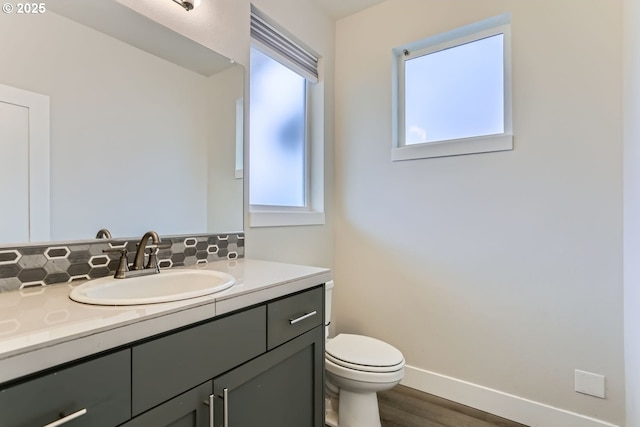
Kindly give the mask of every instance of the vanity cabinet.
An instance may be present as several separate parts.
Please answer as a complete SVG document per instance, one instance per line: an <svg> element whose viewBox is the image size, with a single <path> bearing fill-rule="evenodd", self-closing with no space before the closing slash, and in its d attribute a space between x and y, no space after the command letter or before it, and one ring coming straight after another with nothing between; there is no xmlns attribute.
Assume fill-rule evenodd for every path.
<svg viewBox="0 0 640 427"><path fill-rule="evenodd" d="M319 286L314 288L263 303L203 322L130 344L121 349L9 384L0 385L0 427L40 427L44 426L85 427L264 427L324 427L324 326L322 321L324 310L324 287ZM78 418L60 421L75 413Z"/></svg>
<svg viewBox="0 0 640 427"><path fill-rule="evenodd" d="M324 308L324 287L319 287L267 303L267 353L213 380L215 427L241 427L250 426L277 427L324 427L324 326L323 322Z"/></svg>
<svg viewBox="0 0 640 427"><path fill-rule="evenodd" d="M38 377L9 386L0 385L0 427L36 427L64 425L70 427L88 426L95 427L113 427L129 419L131 412L131 354L129 348L90 360L52 371Z"/></svg>
<svg viewBox="0 0 640 427"><path fill-rule="evenodd" d="M213 380L214 391L215 427L246 427L251 426L274 427L324 427L323 370L317 367L323 367L324 357L324 327L318 326L310 331Z"/></svg>

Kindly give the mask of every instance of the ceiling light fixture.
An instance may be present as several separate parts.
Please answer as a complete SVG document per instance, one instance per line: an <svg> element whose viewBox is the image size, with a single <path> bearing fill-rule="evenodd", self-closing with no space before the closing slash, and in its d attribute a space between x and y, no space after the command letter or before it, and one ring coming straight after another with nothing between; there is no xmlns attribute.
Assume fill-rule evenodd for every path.
<svg viewBox="0 0 640 427"><path fill-rule="evenodd" d="M187 11L189 11L199 6L201 2L201 0L173 0L173 1L181 6Z"/></svg>

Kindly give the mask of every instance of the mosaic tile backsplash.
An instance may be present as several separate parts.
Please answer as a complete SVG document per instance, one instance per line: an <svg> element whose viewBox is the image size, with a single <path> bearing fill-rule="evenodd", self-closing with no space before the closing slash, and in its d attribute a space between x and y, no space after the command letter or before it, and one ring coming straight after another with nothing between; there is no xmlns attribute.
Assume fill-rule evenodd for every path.
<svg viewBox="0 0 640 427"><path fill-rule="evenodd" d="M22 246L13 248L0 248L0 292L12 291L28 287L52 285L58 283L66 283L74 280L98 278L114 274L120 257L120 253L103 253L103 249L116 248L127 248L129 261L133 261L140 238L130 240L112 239L73 243L57 242L47 245ZM215 234L188 236L160 236L164 245L170 242L170 247L157 250L159 268L193 265L227 259L244 258L244 233L234 233L232 234Z"/></svg>

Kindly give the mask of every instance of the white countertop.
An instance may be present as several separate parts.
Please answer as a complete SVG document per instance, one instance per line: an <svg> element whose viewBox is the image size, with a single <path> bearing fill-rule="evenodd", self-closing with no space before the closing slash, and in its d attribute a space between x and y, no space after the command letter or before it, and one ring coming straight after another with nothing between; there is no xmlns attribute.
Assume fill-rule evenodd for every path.
<svg viewBox="0 0 640 427"><path fill-rule="evenodd" d="M115 307L90 305L74 302L68 296L70 290L83 282L78 282L0 293L0 383L14 379L73 360L193 323L215 317L229 312L315 286L331 279L330 269L246 259L220 261L188 267L192 268L217 270L229 273L236 278L236 284L223 292L202 297L169 303Z"/></svg>

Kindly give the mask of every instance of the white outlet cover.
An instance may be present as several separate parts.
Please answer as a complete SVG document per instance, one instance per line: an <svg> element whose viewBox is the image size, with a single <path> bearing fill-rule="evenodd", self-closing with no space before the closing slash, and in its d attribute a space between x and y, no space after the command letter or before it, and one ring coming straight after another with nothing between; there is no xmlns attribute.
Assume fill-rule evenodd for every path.
<svg viewBox="0 0 640 427"><path fill-rule="evenodd" d="M605 376L589 372L575 369L575 391L581 393L605 399Z"/></svg>

